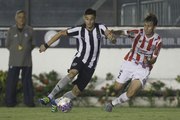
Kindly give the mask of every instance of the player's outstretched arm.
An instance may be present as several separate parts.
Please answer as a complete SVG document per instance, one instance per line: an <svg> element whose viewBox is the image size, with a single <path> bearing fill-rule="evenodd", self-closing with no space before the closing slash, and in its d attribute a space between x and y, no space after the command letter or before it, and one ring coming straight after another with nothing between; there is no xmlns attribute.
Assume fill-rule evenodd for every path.
<svg viewBox="0 0 180 120"><path fill-rule="evenodd" d="M116 36L124 37L122 36L126 37L133 38L136 36L134 35L138 33L138 30L119 30L113 31L112 29L112 33Z"/></svg>
<svg viewBox="0 0 180 120"><path fill-rule="evenodd" d="M113 32L107 29L105 32L105 34L109 41L110 40L114 45L116 43L116 39L114 34L113 33Z"/></svg>
<svg viewBox="0 0 180 120"><path fill-rule="evenodd" d="M62 36L67 36L67 31L65 30L63 31L58 32L55 36L54 36L46 43L41 45L39 49L39 51L40 53L46 51L46 50L50 45L56 41Z"/></svg>
<svg viewBox="0 0 180 120"><path fill-rule="evenodd" d="M128 30L115 30L117 31L112 31L114 35L119 36L124 36L129 37Z"/></svg>
<svg viewBox="0 0 180 120"><path fill-rule="evenodd" d="M116 36L125 35L125 31L123 30L115 30L117 31L112 31L114 35L115 34Z"/></svg>

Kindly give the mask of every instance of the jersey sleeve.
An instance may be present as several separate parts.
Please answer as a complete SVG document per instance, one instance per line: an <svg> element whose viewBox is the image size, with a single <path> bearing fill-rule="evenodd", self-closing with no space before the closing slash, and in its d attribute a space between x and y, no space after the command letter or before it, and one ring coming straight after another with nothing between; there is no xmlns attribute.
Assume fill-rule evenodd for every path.
<svg viewBox="0 0 180 120"><path fill-rule="evenodd" d="M156 44L155 49L153 53L153 57L157 58L159 54L160 50L162 46L162 40L163 39L159 38L157 43Z"/></svg>
<svg viewBox="0 0 180 120"><path fill-rule="evenodd" d="M101 24L99 26L101 35L104 37L105 37L105 32L107 29L107 27L105 25Z"/></svg>
<svg viewBox="0 0 180 120"><path fill-rule="evenodd" d="M67 29L67 36L74 37L74 38L78 38L80 29L82 28L80 27L75 27Z"/></svg>

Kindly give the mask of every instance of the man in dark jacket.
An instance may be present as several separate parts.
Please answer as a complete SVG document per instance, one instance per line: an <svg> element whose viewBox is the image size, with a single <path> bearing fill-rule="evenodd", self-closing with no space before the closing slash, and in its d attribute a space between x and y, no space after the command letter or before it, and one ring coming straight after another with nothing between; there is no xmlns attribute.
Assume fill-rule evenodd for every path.
<svg viewBox="0 0 180 120"><path fill-rule="evenodd" d="M26 15L25 11L21 10L18 10L16 13L15 18L16 24L10 27L10 28L7 35L6 46L9 51L10 54L9 59L9 67L7 79L6 88L6 97L5 101L7 106L9 107L13 107L17 104L16 97L16 89L19 78L19 75L21 71L21 77L23 88L24 98L24 102L27 106L32 107L36 105L34 105L33 96L34 98L32 79L32 58L31 53L35 45L35 43L32 36L33 36L33 28L25 24L26 20Z"/></svg>

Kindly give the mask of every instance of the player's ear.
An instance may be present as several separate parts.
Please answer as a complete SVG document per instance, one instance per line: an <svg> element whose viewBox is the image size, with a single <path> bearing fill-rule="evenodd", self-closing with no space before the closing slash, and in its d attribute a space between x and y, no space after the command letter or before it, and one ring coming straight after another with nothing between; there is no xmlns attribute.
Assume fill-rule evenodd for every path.
<svg viewBox="0 0 180 120"><path fill-rule="evenodd" d="M154 29L155 30L157 26L155 24Z"/></svg>
<svg viewBox="0 0 180 120"><path fill-rule="evenodd" d="M85 22L85 15L83 15L83 19Z"/></svg>

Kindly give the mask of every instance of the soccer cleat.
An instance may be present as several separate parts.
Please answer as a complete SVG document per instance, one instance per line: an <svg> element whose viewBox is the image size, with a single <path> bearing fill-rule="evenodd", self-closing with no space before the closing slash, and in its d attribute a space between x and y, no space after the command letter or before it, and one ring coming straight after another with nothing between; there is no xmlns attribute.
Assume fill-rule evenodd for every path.
<svg viewBox="0 0 180 120"><path fill-rule="evenodd" d="M54 113L58 111L58 110L57 106L52 104L51 111L52 112Z"/></svg>
<svg viewBox="0 0 180 120"><path fill-rule="evenodd" d="M51 103L51 112L55 113L56 112L58 111L57 105L54 99L52 99L50 103Z"/></svg>
<svg viewBox="0 0 180 120"><path fill-rule="evenodd" d="M46 105L50 103L51 101L52 100L48 97L44 97L40 99L39 98L39 102L43 105Z"/></svg>
<svg viewBox="0 0 180 120"><path fill-rule="evenodd" d="M112 103L107 103L106 105L105 103L105 108L103 109L107 112L112 112L113 107Z"/></svg>

